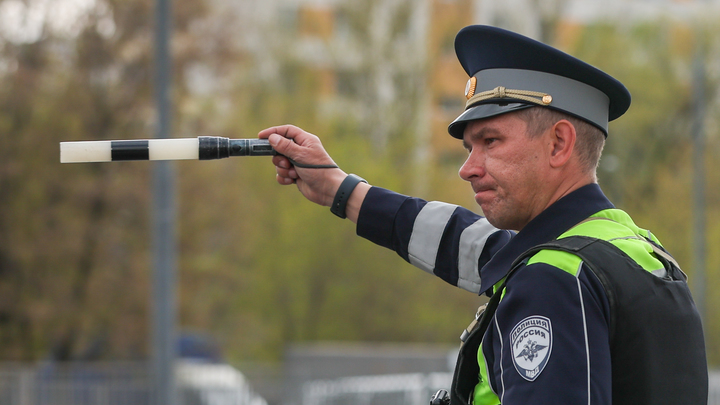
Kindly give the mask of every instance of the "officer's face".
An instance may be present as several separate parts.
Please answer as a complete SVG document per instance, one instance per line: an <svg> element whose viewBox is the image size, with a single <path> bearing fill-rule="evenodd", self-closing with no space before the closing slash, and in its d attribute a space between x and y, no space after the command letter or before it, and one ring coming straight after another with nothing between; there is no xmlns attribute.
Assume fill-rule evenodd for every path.
<svg viewBox="0 0 720 405"><path fill-rule="evenodd" d="M470 154L459 171L460 178L470 182L475 194L475 199L490 223L500 229L520 230L533 218L546 208L546 194L543 190L544 179L547 174L547 160L544 154L542 145L547 143L544 136L532 138L527 135L527 124L512 112L495 117L470 122L464 131L463 144Z"/></svg>

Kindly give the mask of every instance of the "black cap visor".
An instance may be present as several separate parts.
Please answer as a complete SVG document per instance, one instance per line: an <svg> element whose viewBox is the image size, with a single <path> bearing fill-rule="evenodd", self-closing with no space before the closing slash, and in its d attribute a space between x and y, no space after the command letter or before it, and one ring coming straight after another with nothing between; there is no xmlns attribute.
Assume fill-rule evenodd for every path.
<svg viewBox="0 0 720 405"><path fill-rule="evenodd" d="M471 121L494 117L500 115L533 107L534 105L521 102L514 102L508 98L507 103L504 102L500 104L496 103L480 104L472 107L466 110L449 125L448 131L452 137L462 140L466 124Z"/></svg>

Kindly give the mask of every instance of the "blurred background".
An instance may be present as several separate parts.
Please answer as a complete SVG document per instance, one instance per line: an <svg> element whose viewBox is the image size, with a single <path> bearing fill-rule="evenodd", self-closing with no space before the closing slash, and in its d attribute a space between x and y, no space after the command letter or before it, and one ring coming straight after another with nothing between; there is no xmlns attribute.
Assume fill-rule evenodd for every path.
<svg viewBox="0 0 720 405"><path fill-rule="evenodd" d="M370 183L407 194L477 208L469 188L456 174L466 155L460 143L447 135L446 126L463 110L466 76L455 57L452 41L458 29L470 24L488 24L510 29L551 44L602 69L621 80L634 96L629 113L612 123L599 174L601 187L617 206L629 212L640 226L652 230L684 267L704 319L710 368L720 366L720 161L720 0L683 0L171 0L170 70L160 73L170 80L170 137L220 136L253 139L262 128L290 122L318 135L343 170L363 175ZM156 390L156 289L153 285L154 162L59 164L59 141L152 138L158 133L155 74L156 0L0 0L0 404L168 404ZM294 188L277 186L274 169L267 157L172 162L170 175L176 257L169 288L173 368L174 404L421 404L438 388L448 387L460 334L483 299L446 284L404 262L394 254L356 237L353 225L304 200ZM720 379L711 372L711 403L720 403Z"/></svg>

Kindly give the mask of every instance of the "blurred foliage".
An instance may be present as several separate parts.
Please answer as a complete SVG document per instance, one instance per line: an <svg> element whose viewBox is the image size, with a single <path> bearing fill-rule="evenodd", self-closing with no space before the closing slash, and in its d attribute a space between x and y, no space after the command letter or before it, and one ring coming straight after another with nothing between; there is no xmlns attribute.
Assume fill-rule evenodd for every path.
<svg viewBox="0 0 720 405"><path fill-rule="evenodd" d="M693 105L699 101L693 91L692 74L693 59L699 54L707 68L705 109L706 213L707 240L706 277L709 282L706 288L706 338L710 363L716 365L720 362L720 325L717 314L719 295L714 287L720 285L720 257L714 247L718 242L720 211L717 189L718 181L717 160L713 159L720 149L717 129L718 121L717 45L712 46L708 39L717 38L717 28L685 27L665 20L624 27L599 25L586 28L571 53L610 72L627 86L633 97L632 105L627 114L610 125L610 133L599 171L599 182L606 193L617 206L629 212L640 227L652 230L681 264L690 277L689 286L694 287L695 262L693 258L693 142L692 125L694 117Z"/></svg>
<svg viewBox="0 0 720 405"><path fill-rule="evenodd" d="M152 62L152 3L148 0L108 1L116 29L109 35L92 20L76 38L61 38L49 34L30 44L0 43L0 160L0 360L143 358L148 355L151 268L149 228L150 162L62 165L58 164L58 141L153 137ZM288 342L324 340L430 342L454 344L481 299L414 269L395 255L355 236L354 226L305 201L293 188L277 186L272 165L264 158L239 158L204 162L177 162L180 329L208 331L220 341L230 361L278 360ZM328 115L323 73L284 47L291 34L276 29L260 57L233 42L237 29L231 15L206 7L203 1L178 0L174 2L174 131L179 138L209 135L249 138L265 127L291 122L319 135L338 164L346 171L359 173L373 184L410 194L428 176L423 198L457 198L467 191L444 182L448 166L425 161L422 168L408 154L415 141L412 122L421 114L421 75L397 83L405 102L381 104L369 86L385 73L375 71L373 61L391 58L394 42L406 40L410 2L393 9L393 28L384 47L367 46L368 60L349 80L356 81L344 96L368 105L366 110ZM644 24L628 27L601 25L586 27L569 51L608 71L627 84L633 94L633 105L627 116L613 124L599 181L610 197L635 217L639 225L653 230L692 276L691 229L690 61L693 41L677 44L678 35L665 24ZM720 325L713 321L719 297L711 288L719 283L717 271L709 270L708 337L712 362L720 362ZM717 170L708 170L708 226L709 247L720 237ZM362 43L371 13L350 5L343 9L350 36ZM708 139L708 169L715 163L709 158L718 148L717 133ZM720 255L709 248L708 270L720 266ZM397 117L382 124L381 132L368 131L380 117Z"/></svg>

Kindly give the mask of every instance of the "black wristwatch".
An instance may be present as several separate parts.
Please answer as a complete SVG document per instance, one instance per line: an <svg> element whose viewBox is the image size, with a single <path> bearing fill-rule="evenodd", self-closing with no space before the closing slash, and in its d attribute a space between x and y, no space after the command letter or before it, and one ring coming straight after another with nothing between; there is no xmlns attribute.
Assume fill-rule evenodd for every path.
<svg viewBox="0 0 720 405"><path fill-rule="evenodd" d="M337 191L330 209L332 213L341 218L346 218L346 208L348 200L353 191L360 182L367 183L367 181L360 177L354 174L349 174L343 181Z"/></svg>

